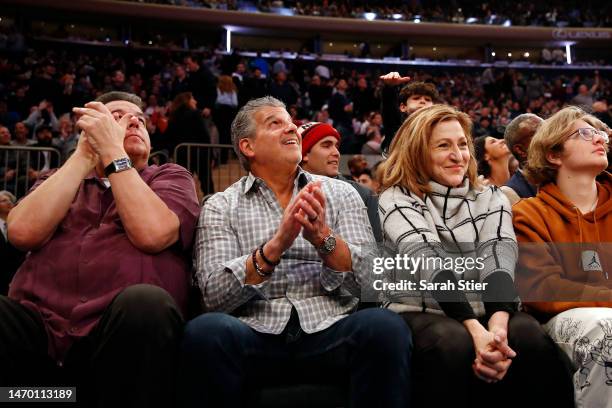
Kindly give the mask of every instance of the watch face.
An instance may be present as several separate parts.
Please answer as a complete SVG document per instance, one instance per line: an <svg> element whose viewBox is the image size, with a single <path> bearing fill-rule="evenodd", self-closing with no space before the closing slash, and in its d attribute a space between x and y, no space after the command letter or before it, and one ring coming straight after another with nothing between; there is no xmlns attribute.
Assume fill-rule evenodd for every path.
<svg viewBox="0 0 612 408"><path fill-rule="evenodd" d="M107 178L110 174L117 173L122 171L127 170L132 168L132 163L128 157L118 159L114 160L103 170Z"/></svg>
<svg viewBox="0 0 612 408"><path fill-rule="evenodd" d="M132 167L131 164L130 160L127 158L123 158L114 161L115 167L115 171L118 172L125 170L126 170Z"/></svg>
<svg viewBox="0 0 612 408"><path fill-rule="evenodd" d="M323 244L324 250L327 252L332 252L336 245L336 241L335 237L331 236L328 236L324 241L324 246Z"/></svg>

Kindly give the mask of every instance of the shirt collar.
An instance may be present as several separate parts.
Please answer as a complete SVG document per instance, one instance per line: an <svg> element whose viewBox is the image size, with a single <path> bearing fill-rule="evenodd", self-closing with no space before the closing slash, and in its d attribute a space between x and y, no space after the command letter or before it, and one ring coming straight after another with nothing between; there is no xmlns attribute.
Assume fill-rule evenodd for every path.
<svg viewBox="0 0 612 408"><path fill-rule="evenodd" d="M298 165L296 178L294 182L297 183L298 190L300 190L310 182L314 180L311 174L305 171L300 167ZM265 183L263 179L259 178L250 172L249 173L245 182L243 192L245 195L253 189L258 188L260 185Z"/></svg>

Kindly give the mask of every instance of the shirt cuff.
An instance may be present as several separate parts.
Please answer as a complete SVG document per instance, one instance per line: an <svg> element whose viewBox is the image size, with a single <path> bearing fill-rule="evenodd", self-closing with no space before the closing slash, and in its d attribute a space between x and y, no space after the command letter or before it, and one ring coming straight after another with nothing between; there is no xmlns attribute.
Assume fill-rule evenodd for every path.
<svg viewBox="0 0 612 408"><path fill-rule="evenodd" d="M245 291L254 292L255 296L265 300L270 300L262 291L269 285L271 278L265 280L257 284L253 285L245 283L246 277L246 263L251 254L244 255L221 264L227 270L231 271L237 281L244 292Z"/></svg>
<svg viewBox="0 0 612 408"><path fill-rule="evenodd" d="M346 272L336 271L324 265L323 264L320 276L320 281L322 286L326 291L331 292L335 290L342 285L343 281L344 283L345 275L350 272Z"/></svg>

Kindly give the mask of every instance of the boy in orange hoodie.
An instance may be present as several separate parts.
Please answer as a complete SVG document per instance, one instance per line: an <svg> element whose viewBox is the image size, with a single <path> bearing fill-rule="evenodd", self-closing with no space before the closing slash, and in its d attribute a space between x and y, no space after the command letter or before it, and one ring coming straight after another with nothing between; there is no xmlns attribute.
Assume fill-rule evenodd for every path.
<svg viewBox="0 0 612 408"><path fill-rule="evenodd" d="M515 230L520 249L516 280L525 308L540 317L547 332L571 358L576 368L574 375L576 403L578 407L612 407L612 352L612 282L609 278L612 269L612 233L612 176L605 172L607 165L608 137L605 124L576 107L569 107L560 111L541 124L529 147L526 178L539 187L537 196L517 203L513 208Z"/></svg>

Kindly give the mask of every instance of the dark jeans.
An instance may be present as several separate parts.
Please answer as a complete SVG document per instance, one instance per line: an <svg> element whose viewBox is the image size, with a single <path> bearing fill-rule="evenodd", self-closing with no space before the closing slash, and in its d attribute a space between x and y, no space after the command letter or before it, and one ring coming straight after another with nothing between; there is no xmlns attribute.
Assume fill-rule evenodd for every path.
<svg viewBox="0 0 612 408"><path fill-rule="evenodd" d="M348 385L350 407L365 407L406 408L409 402L411 335L409 329L399 316L390 311L382 309L365 309L352 314L320 332L309 334L301 332L294 315L281 335L261 334L234 317L226 314L212 313L201 315L187 324L182 346L181 363L181 387L185 387L179 394L185 407L238 407L247 405L251 390L276 384L283 381L295 383L302 381Z"/></svg>
<svg viewBox="0 0 612 408"><path fill-rule="evenodd" d="M46 386L58 385L76 386L79 406L114 407L138 407L173 406L177 355L179 342L183 327L183 319L171 296L164 290L156 286L141 284L126 288L117 296L106 310L99 323L89 335L75 343L68 353L61 371L47 353L47 335L40 317L29 309L6 297L0 295L0 386L17 385Z"/></svg>
<svg viewBox="0 0 612 408"><path fill-rule="evenodd" d="M465 327L457 321L446 316L419 312L410 312L401 314L412 330L414 347L413 354L414 406L419 407L545 407L574 407L572 377L564 362L562 353L533 317L524 313L518 312L509 320L508 335L509 345L517 354L503 380L491 385L475 377L471 367L475 354L472 339ZM487 328L485 321L480 322Z"/></svg>

